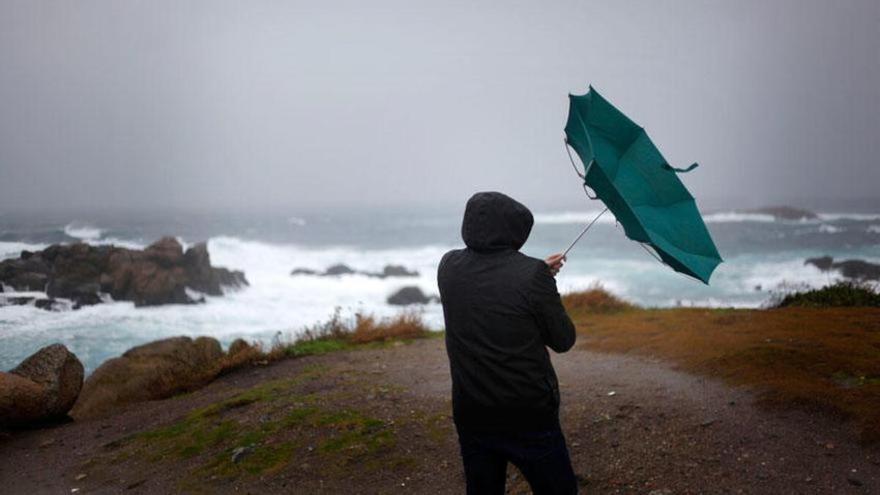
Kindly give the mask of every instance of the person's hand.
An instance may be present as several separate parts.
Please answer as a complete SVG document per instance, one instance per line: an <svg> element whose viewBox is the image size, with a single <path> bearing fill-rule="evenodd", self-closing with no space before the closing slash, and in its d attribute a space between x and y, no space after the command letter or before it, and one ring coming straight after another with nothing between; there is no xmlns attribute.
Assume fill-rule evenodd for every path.
<svg viewBox="0 0 880 495"><path fill-rule="evenodd" d="M566 260L565 256L561 253L557 253L549 256L544 260L549 267L552 275L555 276L559 271L563 265Z"/></svg>

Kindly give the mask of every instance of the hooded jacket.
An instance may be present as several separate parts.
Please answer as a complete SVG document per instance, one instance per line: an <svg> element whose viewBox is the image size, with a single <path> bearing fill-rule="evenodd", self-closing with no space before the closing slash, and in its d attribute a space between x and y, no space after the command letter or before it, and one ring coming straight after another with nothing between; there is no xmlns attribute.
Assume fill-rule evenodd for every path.
<svg viewBox="0 0 880 495"><path fill-rule="evenodd" d="M467 247L446 253L439 264L438 279L446 327L445 337L452 381L453 418L458 429L464 431L513 431L546 430L558 426L559 392L557 378L546 348L565 353L575 342L575 329L561 302L554 278L544 261L524 255L518 251L526 241L533 225L533 216L526 206L499 192L480 192L471 197L466 206L462 226L462 237Z"/></svg>

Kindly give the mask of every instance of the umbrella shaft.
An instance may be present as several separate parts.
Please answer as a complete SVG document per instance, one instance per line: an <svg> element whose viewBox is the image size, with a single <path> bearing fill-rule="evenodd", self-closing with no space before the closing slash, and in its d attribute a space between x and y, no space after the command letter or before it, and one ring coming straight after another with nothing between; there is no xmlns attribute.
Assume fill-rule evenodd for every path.
<svg viewBox="0 0 880 495"><path fill-rule="evenodd" d="M567 255L568 253L574 246L585 234L592 226L608 209L607 207L601 211L578 235L570 244L563 253L563 257Z"/></svg>

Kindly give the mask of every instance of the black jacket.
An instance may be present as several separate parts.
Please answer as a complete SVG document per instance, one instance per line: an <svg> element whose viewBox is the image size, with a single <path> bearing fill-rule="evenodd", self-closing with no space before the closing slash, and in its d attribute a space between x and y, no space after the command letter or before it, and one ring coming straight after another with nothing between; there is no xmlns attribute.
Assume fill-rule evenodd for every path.
<svg viewBox="0 0 880 495"><path fill-rule="evenodd" d="M575 342L575 330L561 303L554 279L544 261L521 254L518 250L525 242L533 225L532 213L523 205L500 192L482 192L474 195L467 203L462 226L462 236L467 248L447 252L439 264L438 279L446 326L446 345L451 371L454 420L460 431L517 431L549 429L558 425L559 392L557 379L546 346L559 353L567 351Z"/></svg>

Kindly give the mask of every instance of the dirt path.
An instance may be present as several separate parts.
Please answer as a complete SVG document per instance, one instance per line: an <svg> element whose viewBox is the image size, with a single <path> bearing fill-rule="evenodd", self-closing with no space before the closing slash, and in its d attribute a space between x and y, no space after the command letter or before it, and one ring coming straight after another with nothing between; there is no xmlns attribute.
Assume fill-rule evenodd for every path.
<svg viewBox="0 0 880 495"><path fill-rule="evenodd" d="M336 353L290 360L225 376L200 391L172 399L139 405L111 418L22 433L0 441L0 485L2 493L152 493L190 492L195 493L463 493L463 481L455 434L450 417L448 368L442 339L428 339L389 348ZM774 493L880 493L880 451L857 446L846 426L814 414L759 411L751 394L672 370L667 364L629 357L576 350L554 358L562 390L562 421L583 493ZM509 471L511 493L529 492L513 468Z"/></svg>

